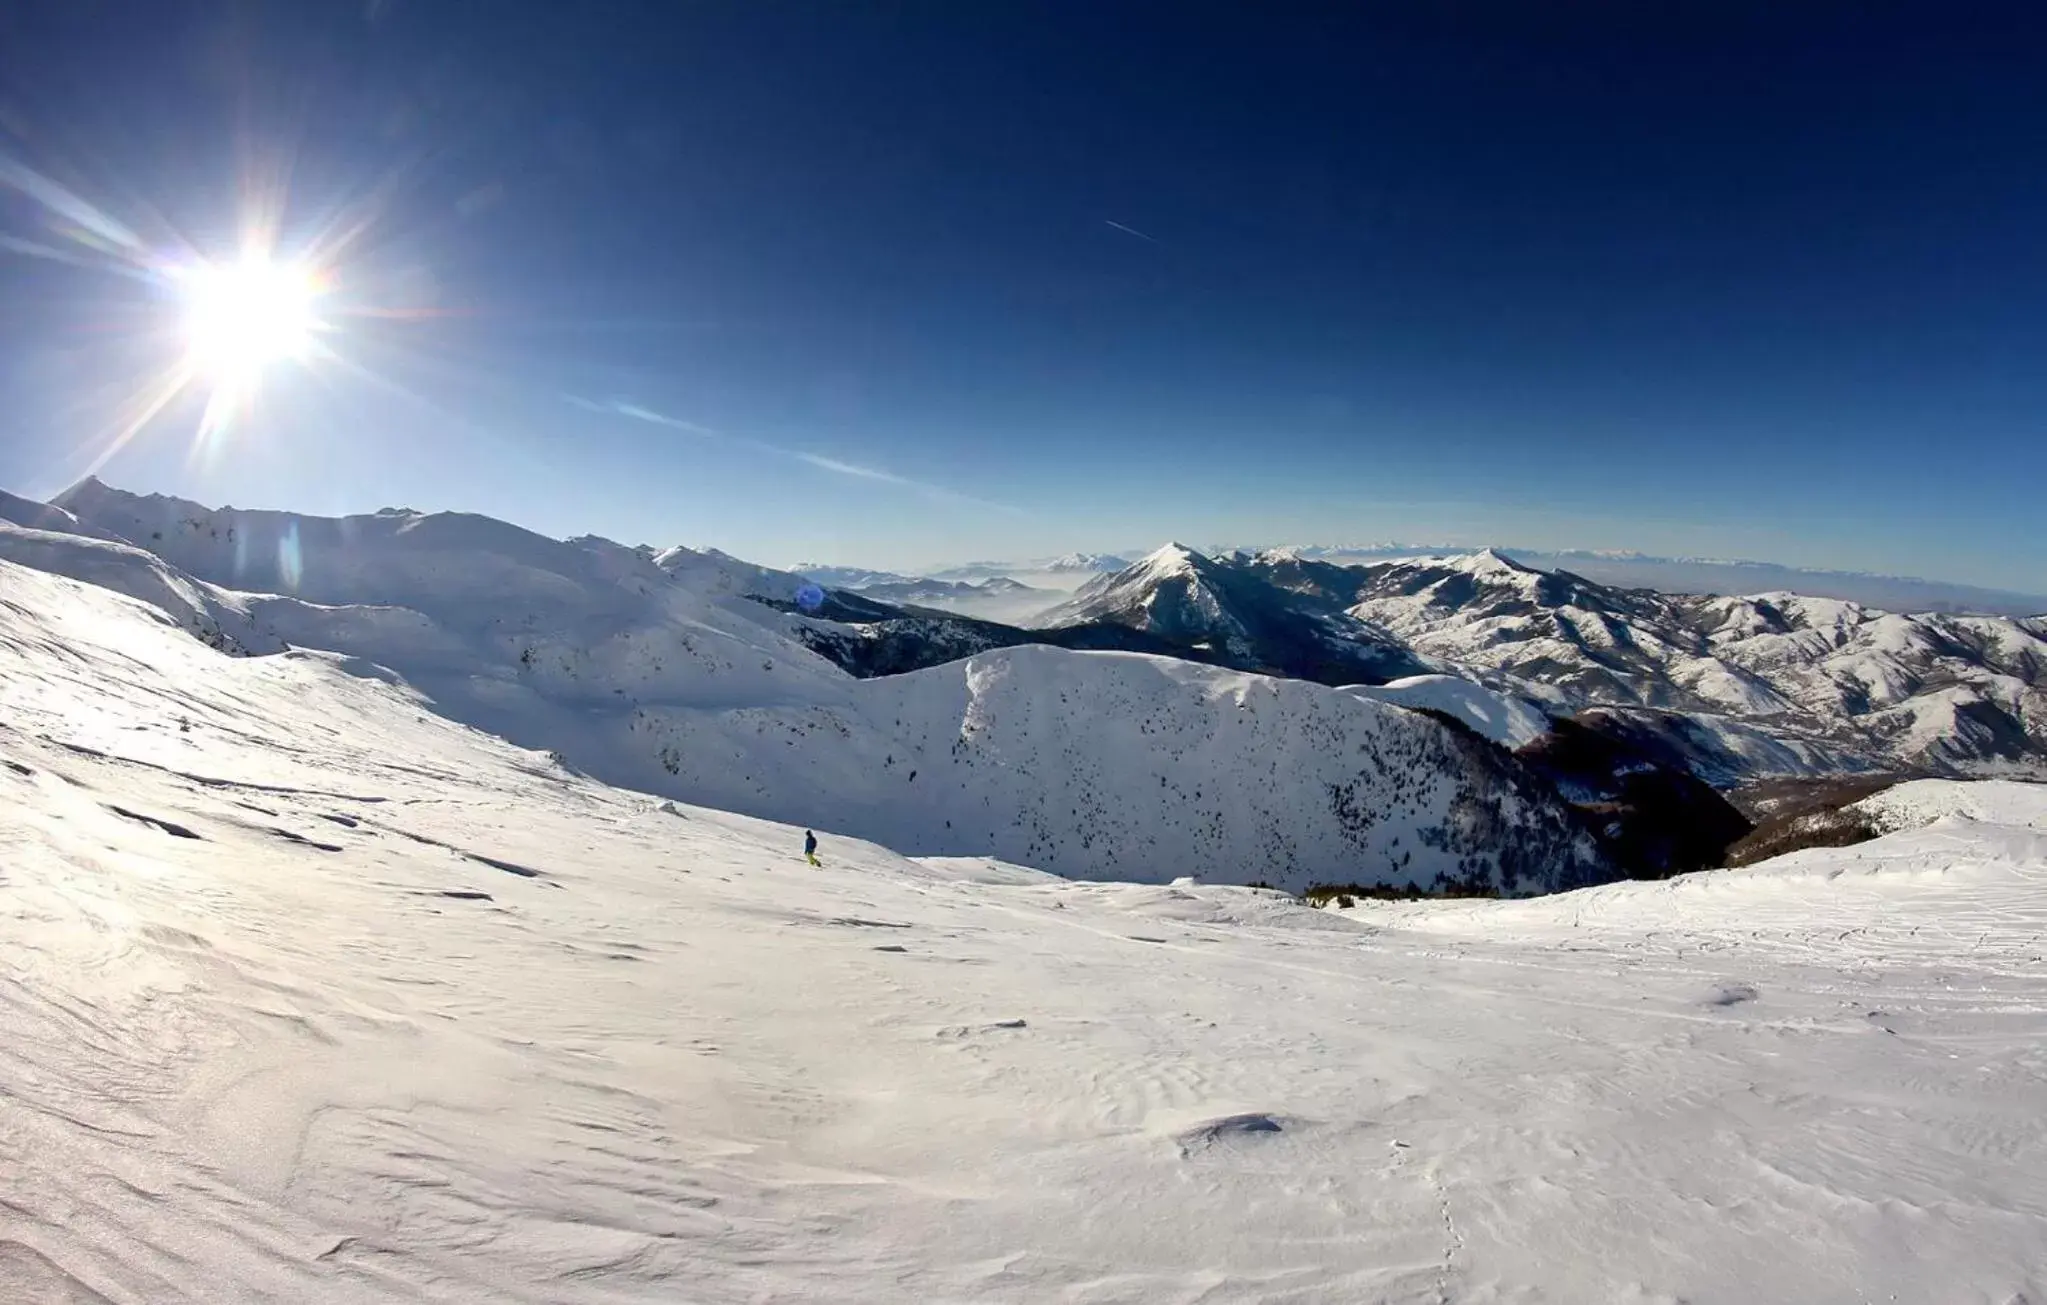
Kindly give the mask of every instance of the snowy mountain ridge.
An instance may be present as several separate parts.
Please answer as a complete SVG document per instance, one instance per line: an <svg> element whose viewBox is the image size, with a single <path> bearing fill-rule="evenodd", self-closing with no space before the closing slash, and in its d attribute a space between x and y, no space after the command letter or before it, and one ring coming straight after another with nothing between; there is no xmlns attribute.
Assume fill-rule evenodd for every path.
<svg viewBox="0 0 2047 1305"><path fill-rule="evenodd" d="M1505 756L1431 719L1315 685L1274 680L1156 657L1011 647L900 676L857 681L812 653L797 636L818 624L739 596L763 587L791 592L801 578L686 549L652 554L597 539L560 542L482 517L404 513L337 519L209 509L90 484L64 496L65 510L99 530L149 542L147 548L10 525L0 532L0 556L167 605L183 625L231 652L325 649L410 684L446 716L560 758L602 780L753 815L809 824L927 854L990 855L1059 872L1163 880L1189 873L1300 886L1316 881L1483 885L1506 893L1545 891L1615 875L1570 808Z"/></svg>
<svg viewBox="0 0 2047 1305"><path fill-rule="evenodd" d="M2047 769L2047 620L1892 613L1841 600L1771 592L1735 598L1697 597L1602 585L1567 571L1542 571L1496 550L1357 566L1336 565L1289 550L1216 558L1173 544L1118 574L1096 578L1039 621L1054 628L1094 621L1215 642L1240 663L1337 683L1450 673L1561 715L1590 710L1598 720L1634 713L1631 729L1654 728L1716 784L1752 775L1852 768L1918 768L1946 772ZM1385 675L1344 677L1341 663L1311 653L1344 645L1379 650Z"/></svg>
<svg viewBox="0 0 2047 1305"><path fill-rule="evenodd" d="M1644 708L1727 719L1793 746L1810 747L1872 765L1957 769L2036 766L2047 757L2047 621L2014 618L1895 614L1849 602L1781 593L1721 598L1614 589L1565 572L1544 572L1482 555L1482 559L1435 559L1361 567L1351 613L1397 634L1419 653L1489 676L1560 691L1572 707Z"/></svg>
<svg viewBox="0 0 2047 1305"><path fill-rule="evenodd" d="M1914 768L1940 773L2031 773L2047 762L2047 621L1886 612L1850 602L1777 593L1714 599L1609 587L1568 572L1534 569L1499 551L1351 567L1308 559L1293 551L1216 558L1174 543L1117 572L1094 575L1066 603L1029 620L1052 632L1121 626L1198 659L1344 686L1452 674L1559 715L1586 710L1626 731L1659 733L1699 773L1720 784L1754 775L1852 768ZM293 636L246 628L247 599L200 594L187 580L202 577L236 593L288 593L327 606L394 606L390 595L424 589L432 603L466 605L476 585L505 586L536 607L518 619L534 630L635 619L591 608L590 594L616 591L603 607L629 609L669 583L722 606L719 621L763 629L778 642L763 663L839 640L822 627L758 613L748 595L791 607L806 577L749 564L712 549L629 549L594 537L562 544L484 518L392 510L339 523L284 513L218 511L157 496L136 497L89 480L48 506L10 499L9 518L112 542L138 542L184 576L132 567L126 580L230 638L332 640L335 618L291 614L274 601L256 603ZM1044 596L987 580L956 591L874 589L873 598L976 612L1036 609ZM932 654L906 658L912 668L1024 641L926 621ZM460 641L440 637L444 669ZM906 650L914 622L889 633ZM637 699L642 689L625 682L613 696Z"/></svg>
<svg viewBox="0 0 2047 1305"><path fill-rule="evenodd" d="M1131 564L1125 558L1112 554L1073 552L1047 561L1037 568L1047 572L1112 572L1122 570Z"/></svg>
<svg viewBox="0 0 2047 1305"><path fill-rule="evenodd" d="M1602 584L1626 588L1651 588L1670 594L1746 594L1779 591L1858 602L1866 606L1908 613L1936 612L2017 617L2047 616L2047 593L2017 591L1875 571L1801 567L1761 561L1688 555L1664 556L1631 549L1566 549L1495 545L1384 541L1349 544L1212 543L1199 550L1218 558L1240 554L1354 566L1393 561L1454 558L1491 550L1520 564L1547 571L1566 570ZM1043 563L983 561L971 565L973 577L1036 571Z"/></svg>

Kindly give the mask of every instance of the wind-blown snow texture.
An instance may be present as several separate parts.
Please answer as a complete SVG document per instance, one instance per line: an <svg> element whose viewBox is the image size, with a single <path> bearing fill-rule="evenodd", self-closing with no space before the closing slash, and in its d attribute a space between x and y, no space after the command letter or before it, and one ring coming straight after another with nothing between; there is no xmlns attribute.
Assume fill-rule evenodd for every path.
<svg viewBox="0 0 2047 1305"><path fill-rule="evenodd" d="M2037 791L2005 786L1962 819L1766 866L1510 903L1378 905L1318 913L1257 889L1070 883L983 859L924 862L827 835L823 871L802 864L799 830L611 789L436 714L419 695L326 652L231 658L153 608L97 587L0 562L0 1300L212 1302L1183 1302L1992 1301L2047 1297L2047 848Z"/></svg>
<svg viewBox="0 0 2047 1305"><path fill-rule="evenodd" d="M63 500L78 517L153 550L13 527L0 531L0 554L162 604L217 647L263 653L288 646L336 651L400 676L449 717L542 750L608 782L887 843L915 854L995 856L1070 875L1166 881L1183 874L1300 889L1316 882L1381 882L1533 894L1616 877L1616 871L1562 800L1511 759L1427 718L1318 686L1223 671L1164 658L1011 647L908 675L854 681L791 637L800 621L737 595L793 596L802 579L708 552L636 550L594 538L560 542L482 517L397 511L340 520L205 508L86 483ZM294 597L240 593L222 585L288 588Z"/></svg>

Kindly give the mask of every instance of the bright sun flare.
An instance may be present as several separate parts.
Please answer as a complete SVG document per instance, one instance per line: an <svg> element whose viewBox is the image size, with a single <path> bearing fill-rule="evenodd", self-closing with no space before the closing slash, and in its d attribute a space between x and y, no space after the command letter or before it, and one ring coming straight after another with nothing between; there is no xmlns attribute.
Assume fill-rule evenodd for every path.
<svg viewBox="0 0 2047 1305"><path fill-rule="evenodd" d="M247 376L276 361L305 356L318 322L313 311L322 288L317 277L302 267L275 264L253 255L234 265L204 265L190 273L184 285L186 337L193 362L218 376Z"/></svg>

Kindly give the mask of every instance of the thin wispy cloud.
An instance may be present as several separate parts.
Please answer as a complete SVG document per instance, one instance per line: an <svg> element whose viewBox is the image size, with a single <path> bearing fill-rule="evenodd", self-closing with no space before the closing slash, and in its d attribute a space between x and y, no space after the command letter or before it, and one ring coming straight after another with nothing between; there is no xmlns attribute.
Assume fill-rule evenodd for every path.
<svg viewBox="0 0 2047 1305"><path fill-rule="evenodd" d="M747 436L737 435L668 415L639 404L622 401L599 401L573 395L564 395L566 401L579 409L623 418L751 449L773 456L800 462L815 468L851 478L899 487L936 500L994 510L1015 515L1028 515L1019 508L966 494L936 484L813 452L785 447Z"/></svg>
<svg viewBox="0 0 2047 1305"><path fill-rule="evenodd" d="M1105 225L1116 230L1153 244L1161 243L1150 235L1125 224L1114 220L1104 219Z"/></svg>
<svg viewBox="0 0 2047 1305"><path fill-rule="evenodd" d="M933 488L883 470L856 465L822 455L810 453L797 453L797 457L815 467L856 478L927 489Z"/></svg>

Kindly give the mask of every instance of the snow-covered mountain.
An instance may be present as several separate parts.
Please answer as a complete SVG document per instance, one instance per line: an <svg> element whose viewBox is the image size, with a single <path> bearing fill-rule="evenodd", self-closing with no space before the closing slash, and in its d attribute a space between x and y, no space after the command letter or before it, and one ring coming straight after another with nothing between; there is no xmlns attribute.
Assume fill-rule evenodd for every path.
<svg viewBox="0 0 2047 1305"><path fill-rule="evenodd" d="M1565 572L1540 572L1490 551L1464 557L1382 564L1359 569L1352 614L1397 634L1419 653L1475 671L1560 691L1569 705L1653 708L1748 727L1812 758L1858 759L1866 764L1954 769L2034 764L2047 755L2047 620L1940 615L1900 615L1842 601L1779 593L1736 597L1703 597L1611 588Z"/></svg>
<svg viewBox="0 0 2047 1305"><path fill-rule="evenodd" d="M975 581L995 577L1088 577L1097 573L1121 570L1130 564L1126 558L1115 554L1075 551L1055 557L1020 560L980 560L952 565L931 572L931 578Z"/></svg>
<svg viewBox="0 0 2047 1305"><path fill-rule="evenodd" d="M866 568L805 562L788 569L810 579L820 586L858 590L874 584L918 583L919 578L894 572Z"/></svg>
<svg viewBox="0 0 2047 1305"><path fill-rule="evenodd" d="M1132 564L1128 559L1112 554L1074 552L1049 560L1034 568L1048 572L1071 572L1090 573L1113 572L1124 570Z"/></svg>
<svg viewBox="0 0 2047 1305"><path fill-rule="evenodd" d="M884 602L910 605L965 606L983 600L1011 601L1043 593L1005 575L978 581L943 581L924 579L877 581L854 587L865 596ZM1055 602L1057 595L1043 594L1041 603Z"/></svg>
<svg viewBox="0 0 2047 1305"><path fill-rule="evenodd" d="M1835 598L1885 610L1912 612L1932 611L2024 617L2047 615L2047 595L1880 573L1789 566L1767 562L1684 556L1657 556L1633 550L1589 549L1540 549L1503 545L1490 550L1532 569L1569 572L1600 583L1621 588L1649 588L1679 594L1747 594L1792 591L1806 596ZM1390 561L1461 556L1488 550L1484 546L1382 542L1361 544L1216 547L1212 552L1281 555L1354 566Z"/></svg>
<svg viewBox="0 0 2047 1305"><path fill-rule="evenodd" d="M1810 597L1834 598L1886 611L2029 617L2047 616L2047 593L2025 592L1884 573L1812 568L1749 560L1653 555L1634 550L1533 548L1503 545L1490 550L1532 569L1567 572L1617 588L1650 588L1670 594L1718 595L1793 592ZM1484 545L1382 541L1365 543L1284 545L1229 543L1197 545L1198 550L1217 558L1239 553L1350 566L1456 556L1488 551ZM1126 568L1125 555L1076 553L1055 560L974 562L934 573L937 579L977 579L995 576L1032 577L1083 576ZM909 579L863 568L793 567L827 585L858 588L875 580Z"/></svg>
<svg viewBox="0 0 2047 1305"><path fill-rule="evenodd" d="M1632 552L1571 550L1548 552L1508 550L1517 560L1548 569L1565 569L1608 585L1693 594L1745 594L1783 592L1843 600L1885 610L2030 617L2047 614L2047 595L1879 573L1795 567L1765 562L1697 557L1661 557Z"/></svg>
<svg viewBox="0 0 2047 1305"><path fill-rule="evenodd" d="M824 587L855 593L873 602L954 613L975 620L1009 622L1026 618L1058 602L1062 591L1045 591L1008 575L989 575L966 579L944 579L847 568L805 565L794 570Z"/></svg>
<svg viewBox="0 0 2047 1305"><path fill-rule="evenodd" d="M1760 776L1880 768L1956 773L2038 766L2046 643L2037 621L1880 614L1829 600L1695 598L1607 588L1566 573L1537 572L1495 552L1348 568L1289 552L1216 558L1176 545L1088 583L1037 632L831 591L822 610L797 610L805 579L707 550L628 548L596 538L554 541L486 518L392 510L344 521L212 508L85 483L51 506L10 501L8 556L154 602L214 647L262 654L288 646L333 649L391 669L454 718L562 756L602 778L763 816L819 823L925 853L990 853L1064 872L1166 877L1183 868L1287 882L1382 879L1389 864L1425 883L1486 882L1521 891L1608 874L1705 866L1743 828L1738 812L1690 787L1692 775L1723 788ZM1432 828L1447 827L1455 797L1401 806L1389 774L1321 773L1300 740L1328 730L1375 755L1418 747L1454 788L1521 795L1500 808L1505 824L1526 823L1563 868L1549 878L1492 852L1408 857L1414 834L1387 827L1361 841L1344 832L1351 788ZM1320 681L1341 694L1283 685L1285 722L1241 736L1259 750L1248 762L1205 744L1193 754L1116 733L1134 715L1204 739L1268 687L1232 669ZM1102 802L1079 774L1160 774L1160 754L1191 765L1190 779ZM1033 785L1003 784L960 739L977 739ZM1456 741L1422 742L1447 724L1464 726L1523 757ZM1284 850L1257 831L1277 821L1313 836ZM1651 828L1676 823L1686 851L1667 857ZM1435 714L1358 715L1365 698ZM1154 658L1080 659L1030 643ZM1565 715L1593 735L1543 742ZM966 731L974 716L999 720L1014 734ZM1290 777L1279 790L1254 779L1258 767ZM1048 694L1061 710L1018 705Z"/></svg>
<svg viewBox="0 0 2047 1305"><path fill-rule="evenodd" d="M1298 549L1217 558L1172 545L1119 575L1099 577L1042 619L1048 625L1107 621L1209 641L1238 663L1338 683L1343 671L1300 650L1362 642L1387 659L1408 658L1401 676L1445 672L1556 715L1589 712L1584 723L1667 750L1716 784L1756 775L1870 768L1970 772L2039 769L2047 759L2047 619L1890 613L1848 602L1786 594L1710 597L1613 588L1565 571L1539 571L1495 551L1350 566L1327 562Z"/></svg>
<svg viewBox="0 0 2047 1305"><path fill-rule="evenodd" d="M799 637L820 625L741 596L758 588L787 597L802 580L706 551L632 549L595 538L556 541L484 517L392 511L341 520L210 508L88 483L63 497L62 508L86 526L145 546L23 526L0 529L0 556L164 604L178 622L220 648L256 653L308 647L344 655L370 675L402 679L447 716L561 758L603 780L736 811L876 839L919 854L990 855L1065 873L1162 880L1189 873L1298 887L1316 881L1481 885L1509 893L1553 890L1615 874L1573 809L1509 756L1436 720L1333 690L1154 657L1011 647L900 676L858 681L813 653Z"/></svg>
<svg viewBox="0 0 2047 1305"><path fill-rule="evenodd" d="M333 652L227 657L153 606L30 567L0 564L0 1301L21 1302L624 1305L782 1301L1434 1302L1531 1301L2011 1301L2047 1299L2047 1085L2039 942L2047 926L2047 793L2033 785L1911 784L1882 805L1887 837L1730 871L1511 902L1335 902L1325 911L1255 888L1068 882L985 857L916 859L824 830L823 868L803 864L800 829L614 789L442 716L416 688ZM42 521L0 537L144 586L153 556ZM184 580L200 602L270 605Z"/></svg>
<svg viewBox="0 0 2047 1305"><path fill-rule="evenodd" d="M1384 631L1343 611L1343 605L1313 590L1284 590L1242 562L1214 558L1173 542L1119 572L1101 574L1081 587L1070 600L1035 620L1044 629L1111 623L1182 641L1228 658L1231 664L1335 684L1354 682L1378 683L1441 669L1417 658Z"/></svg>

